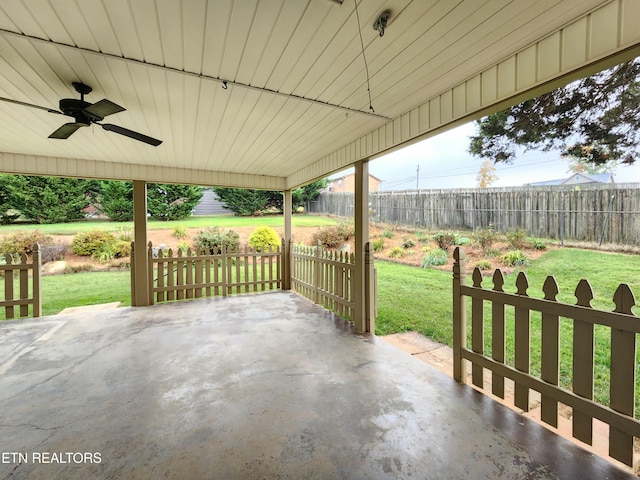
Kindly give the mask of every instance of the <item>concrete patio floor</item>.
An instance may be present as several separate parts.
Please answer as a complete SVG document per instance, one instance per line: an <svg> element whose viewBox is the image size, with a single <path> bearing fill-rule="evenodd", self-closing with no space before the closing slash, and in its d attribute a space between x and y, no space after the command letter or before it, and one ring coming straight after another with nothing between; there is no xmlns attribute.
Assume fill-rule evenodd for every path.
<svg viewBox="0 0 640 480"><path fill-rule="evenodd" d="M610 479L634 477L433 368L378 339L354 333L347 322L289 291L221 298L195 300L143 308L126 308L0 323L0 479L86 479L90 478L163 479L312 479L410 479Z"/></svg>

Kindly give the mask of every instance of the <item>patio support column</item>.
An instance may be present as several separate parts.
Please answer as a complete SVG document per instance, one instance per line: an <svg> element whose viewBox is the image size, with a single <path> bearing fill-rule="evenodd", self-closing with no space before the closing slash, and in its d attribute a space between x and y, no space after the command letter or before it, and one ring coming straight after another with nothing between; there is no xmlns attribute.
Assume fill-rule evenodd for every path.
<svg viewBox="0 0 640 480"><path fill-rule="evenodd" d="M369 164L368 159L355 163L355 183L354 206L355 236L355 252L354 299L355 303L353 323L356 329L362 332L373 333L373 322L370 298L371 287L373 288L371 275L367 275L366 247L369 240Z"/></svg>
<svg viewBox="0 0 640 480"><path fill-rule="evenodd" d="M292 211L293 207L292 202L292 190L285 190L283 194L284 232L284 238L282 254L283 264L283 269L282 273L283 277L283 290L291 290L291 254L292 232Z"/></svg>
<svg viewBox="0 0 640 480"><path fill-rule="evenodd" d="M147 239L147 199L146 192L147 190L145 181L133 181L134 219L134 262L131 268L134 269L135 287L132 289L135 295L131 300L133 306L145 306L150 305L149 298L148 270Z"/></svg>

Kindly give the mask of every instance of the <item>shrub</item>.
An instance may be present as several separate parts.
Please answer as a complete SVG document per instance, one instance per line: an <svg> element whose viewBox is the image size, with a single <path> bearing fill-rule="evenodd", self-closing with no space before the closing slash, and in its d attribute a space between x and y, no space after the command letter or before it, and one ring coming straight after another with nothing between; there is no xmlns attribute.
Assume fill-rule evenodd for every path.
<svg viewBox="0 0 640 480"><path fill-rule="evenodd" d="M529 260L525 254L525 253L520 250L513 250L501 256L501 262L506 266L512 267L519 266L525 266L529 264Z"/></svg>
<svg viewBox="0 0 640 480"><path fill-rule="evenodd" d="M403 239L402 248L407 249L411 248L415 246L415 242L409 238L405 238Z"/></svg>
<svg viewBox="0 0 640 480"><path fill-rule="evenodd" d="M472 241L469 237L460 236L456 235L454 243L457 246L462 246L469 245L473 242Z"/></svg>
<svg viewBox="0 0 640 480"><path fill-rule="evenodd" d="M20 230L4 236L0 240L0 252L5 253L14 253L30 255L32 254L33 246L35 243L39 243L41 248L53 246L54 242L52 237L43 233L39 230L25 231Z"/></svg>
<svg viewBox="0 0 640 480"><path fill-rule="evenodd" d="M187 234L187 230L185 226L181 225L178 225L174 227L172 234L175 238L179 239L183 239L186 238Z"/></svg>
<svg viewBox="0 0 640 480"><path fill-rule="evenodd" d="M346 223L342 223L334 226L329 226L318 229L313 235L312 240L314 246L319 243L326 248L337 248L350 239L354 234L354 226Z"/></svg>
<svg viewBox="0 0 640 480"><path fill-rule="evenodd" d="M389 252L388 256L391 258L402 258L405 254L404 249L401 248L403 247L393 247Z"/></svg>
<svg viewBox="0 0 640 480"><path fill-rule="evenodd" d="M206 251L212 254L220 250L224 247L229 252L237 252L239 249L240 241L239 234L232 230L225 232L222 231L217 227L210 227L198 233L194 240L197 251Z"/></svg>
<svg viewBox="0 0 640 480"><path fill-rule="evenodd" d="M431 241L431 236L427 235L423 232L419 231L416 231L415 233L417 240L421 243L427 243Z"/></svg>
<svg viewBox="0 0 640 480"><path fill-rule="evenodd" d="M447 263L449 258L449 254L447 250L438 248L440 249L433 249L423 256L422 263L422 267L425 268L431 266L438 266L443 265Z"/></svg>
<svg viewBox="0 0 640 480"><path fill-rule="evenodd" d="M513 228L508 230L505 234L508 243L511 249L516 250L521 250L525 248L528 244L527 237L528 235L525 229L520 228L514 229Z"/></svg>
<svg viewBox="0 0 640 480"><path fill-rule="evenodd" d="M182 251L184 255L185 254L186 254L191 247L190 243L187 241L181 241L183 242L179 242L177 246L177 249Z"/></svg>
<svg viewBox="0 0 640 480"><path fill-rule="evenodd" d="M373 240L372 244L374 251L375 252L379 252L383 250L384 248L384 238L381 238Z"/></svg>
<svg viewBox="0 0 640 480"><path fill-rule="evenodd" d="M114 244L114 258L124 258L130 256L131 252L131 243L124 240L116 240Z"/></svg>
<svg viewBox="0 0 640 480"><path fill-rule="evenodd" d="M456 238L455 234L451 232L438 232L433 235L433 239L441 250L448 250L454 243Z"/></svg>
<svg viewBox="0 0 640 480"><path fill-rule="evenodd" d="M58 244L46 245L41 248L41 260L42 264L59 260L63 260L68 251L68 244L59 243Z"/></svg>
<svg viewBox="0 0 640 480"><path fill-rule="evenodd" d="M422 251L424 252L428 252L432 250L432 247L428 245L427 245L423 247L422 246Z"/></svg>
<svg viewBox="0 0 640 480"><path fill-rule="evenodd" d="M92 253L91 257L96 260L100 263L106 263L115 258L115 242L104 242L98 249Z"/></svg>
<svg viewBox="0 0 640 480"><path fill-rule="evenodd" d="M483 229L477 229L473 234L473 238L476 243L481 247L482 251L485 256L490 252L493 245L499 239L499 235L494 229L491 223L487 228Z"/></svg>
<svg viewBox="0 0 640 480"><path fill-rule="evenodd" d="M81 232L75 235L72 241L71 246L73 253L80 256L91 256L98 251L102 249L105 244L114 244L116 240L115 236L109 232L101 230L95 230L87 232Z"/></svg>
<svg viewBox="0 0 640 480"><path fill-rule="evenodd" d="M277 232L272 228L268 226L259 226L251 234L249 238L249 245L256 251L265 251L271 249L275 251L281 244L280 238Z"/></svg>
<svg viewBox="0 0 640 480"><path fill-rule="evenodd" d="M390 230L386 229L381 232L381 236L384 238L391 238L394 236L394 232Z"/></svg>
<svg viewBox="0 0 640 480"><path fill-rule="evenodd" d="M537 239L533 239L530 243L531 247L536 250L545 250L547 247L545 243L541 240Z"/></svg>
<svg viewBox="0 0 640 480"><path fill-rule="evenodd" d="M491 264L488 260L484 259L477 261L476 264L473 266L478 268L482 271L485 271L490 269L491 268Z"/></svg>

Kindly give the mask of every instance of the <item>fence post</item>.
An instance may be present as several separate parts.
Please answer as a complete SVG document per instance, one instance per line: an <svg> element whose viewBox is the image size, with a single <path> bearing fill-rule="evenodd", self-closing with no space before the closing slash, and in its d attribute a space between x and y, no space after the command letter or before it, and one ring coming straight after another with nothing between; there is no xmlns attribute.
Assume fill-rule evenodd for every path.
<svg viewBox="0 0 640 480"><path fill-rule="evenodd" d="M373 261L373 255L371 251L371 243L366 241L365 246L365 332L368 333L375 334L375 312L376 292L375 277Z"/></svg>
<svg viewBox="0 0 640 480"><path fill-rule="evenodd" d="M153 274L154 270L153 265L153 254L152 243L153 242L149 241L147 247L147 252L148 260L147 264L148 272L147 271L148 277L148 305L154 305L154 297L153 293L154 287L154 283Z"/></svg>
<svg viewBox="0 0 640 480"><path fill-rule="evenodd" d="M136 286L135 275L136 269L134 268L135 262L135 248L134 250L135 242L133 241L131 242L130 259L130 288L131 302L132 306L135 306L136 292Z"/></svg>
<svg viewBox="0 0 640 480"><path fill-rule="evenodd" d="M32 264L33 262L33 273L32 278L33 284L32 288L33 300L33 317L38 317L42 315L41 276L41 255L40 246L37 242L33 247Z"/></svg>
<svg viewBox="0 0 640 480"><path fill-rule="evenodd" d="M465 257L463 251L460 247L456 247L454 254L453 277L453 375L455 380L462 383L466 377L466 366L462 357L462 349L466 348L466 333L467 329L466 322L466 301L460 288L465 285L466 279Z"/></svg>
<svg viewBox="0 0 640 480"><path fill-rule="evenodd" d="M291 256L292 252L292 248L293 240L291 239L288 240L282 239L281 248L282 274L282 290L291 290L291 285L292 269L291 271L292 260Z"/></svg>

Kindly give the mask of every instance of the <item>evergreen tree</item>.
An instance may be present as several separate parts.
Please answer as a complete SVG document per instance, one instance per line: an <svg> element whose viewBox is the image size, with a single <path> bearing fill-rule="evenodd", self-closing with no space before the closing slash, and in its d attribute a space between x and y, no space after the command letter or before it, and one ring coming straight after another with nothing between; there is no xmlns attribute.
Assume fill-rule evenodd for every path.
<svg viewBox="0 0 640 480"><path fill-rule="evenodd" d="M189 185L161 184L151 183L147 185L147 208L152 218L163 220L176 220L188 217L201 200L203 195L204 187Z"/></svg>
<svg viewBox="0 0 640 480"><path fill-rule="evenodd" d="M131 182L111 181L102 181L100 184L99 205L101 210L108 216L110 220L124 222L133 220L133 187Z"/></svg>
<svg viewBox="0 0 640 480"><path fill-rule="evenodd" d="M213 190L223 203L224 207L229 209L239 216L247 216L260 214L268 209L275 209L282 213L283 209L283 195L281 191L252 190L248 189L228 188L213 188ZM292 191L292 207L294 211L308 201L315 199L319 195L321 190L326 187L328 183L328 179L321 179L299 188Z"/></svg>
<svg viewBox="0 0 640 480"><path fill-rule="evenodd" d="M499 162L510 162L516 157L517 146L545 151L560 150L564 156L574 158L576 163L596 165L618 162L625 164L633 164L640 153L640 57L596 74L491 115L476 122L479 134L471 138L470 152L477 156Z"/></svg>
<svg viewBox="0 0 640 480"><path fill-rule="evenodd" d="M25 217L38 223L59 223L77 220L84 218L84 209L94 202L97 191L97 182L90 180L66 178L14 175L14 180L9 182L8 190L11 200L11 206L21 212Z"/></svg>

